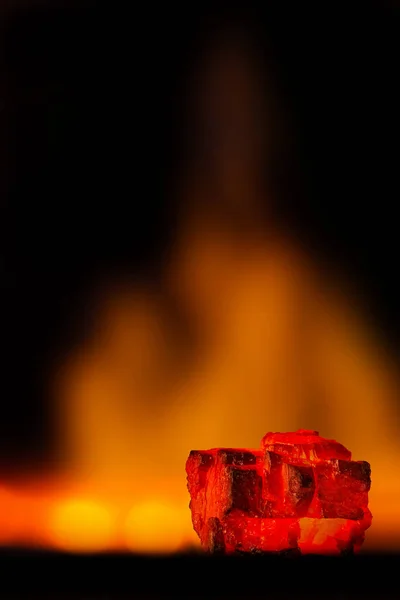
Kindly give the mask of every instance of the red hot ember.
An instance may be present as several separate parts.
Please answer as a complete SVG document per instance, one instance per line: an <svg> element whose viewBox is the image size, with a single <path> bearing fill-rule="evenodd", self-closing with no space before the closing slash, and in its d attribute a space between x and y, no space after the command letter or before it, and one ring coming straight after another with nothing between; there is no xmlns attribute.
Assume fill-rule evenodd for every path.
<svg viewBox="0 0 400 600"><path fill-rule="evenodd" d="M267 433L262 440L260 450L220 448L203 451L191 451L186 466L193 525L205 550L211 552L232 553L293 552L300 553L339 554L359 550L364 540L366 529L371 526L372 516L368 508L368 493L371 483L369 462L351 460L351 452L334 440L323 439L317 431L299 430L293 433Z"/></svg>

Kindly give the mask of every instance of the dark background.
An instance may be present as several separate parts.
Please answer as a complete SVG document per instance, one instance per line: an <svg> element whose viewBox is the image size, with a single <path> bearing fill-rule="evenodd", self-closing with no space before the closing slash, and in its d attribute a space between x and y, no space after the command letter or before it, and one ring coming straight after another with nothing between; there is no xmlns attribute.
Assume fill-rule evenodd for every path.
<svg viewBox="0 0 400 600"><path fill-rule="evenodd" d="M332 557L311 555L294 558L289 556L240 556L175 555L171 557L149 557L130 555L111 555L81 556L43 552L33 552L14 550L0 551L0 559L3 565L2 590L7 598L57 597L63 600L71 598L105 600L119 598L145 600L159 598L185 598L229 600L247 598L275 600L307 599L340 600L371 599L395 600L398 596L398 555L387 554ZM22 571L26 577L17 576Z"/></svg>
<svg viewBox="0 0 400 600"><path fill-rule="evenodd" d="M45 457L52 444L45 383L57 360L90 332L91 314L86 295L96 276L124 272L134 279L156 280L173 234L175 216L171 183L179 169L180 93L198 40L206 39L211 24L228 13L193 2L188 10L181 7L122 9L118 3L46 3L29 10L27 2L2 10L0 115L1 125L0 313L2 354L1 377L0 460L7 464ZM297 171L301 176L279 206L282 217L326 268L339 268L354 281L372 319L392 353L399 352L398 229L399 92L397 82L399 70L400 10L396 2L336 3L334 8L301 8L285 2L255 14L273 45L281 85L293 111Z"/></svg>

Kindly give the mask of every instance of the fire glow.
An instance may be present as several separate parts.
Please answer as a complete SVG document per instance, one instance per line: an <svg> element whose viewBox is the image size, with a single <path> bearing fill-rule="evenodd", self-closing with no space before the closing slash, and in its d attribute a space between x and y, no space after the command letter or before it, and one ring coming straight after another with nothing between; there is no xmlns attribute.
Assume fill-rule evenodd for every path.
<svg viewBox="0 0 400 600"><path fill-rule="evenodd" d="M164 503L162 499L151 499L146 502L136 503L130 499L136 496L129 486L125 486L126 499L121 499L110 491L100 490L66 477L54 476L38 478L32 481L21 480L0 488L0 545L5 546L16 546L36 548L49 548L78 553L112 551L118 551L148 553L166 553L183 550L193 545L194 540L189 523L184 519L178 503L173 503L169 497Z"/></svg>
<svg viewBox="0 0 400 600"><path fill-rule="evenodd" d="M252 440L261 436L260 423L273 423L276 430L295 430L306 423L317 428L321 426L329 437L339 439L352 448L355 459L369 458L373 474L369 505L375 519L363 549L397 548L400 530L400 515L397 501L400 485L396 467L400 453L395 442L395 414L390 411L398 384L393 372L356 319L350 319L344 304L318 301L313 324L319 326L319 340L324 343L306 375L317 373L323 379L325 403L305 414L301 391L308 380L300 377L292 338L297 328L287 328L296 301L309 280L306 276L300 277L299 260L270 248L267 262L260 261L259 249L242 264L238 261L230 290L231 305L210 307L207 297L202 298L205 323L210 309L224 312L214 339L207 340L205 360L171 378L174 366L170 361L167 374L157 366L165 364L165 335L155 303L137 290L111 294L99 319L105 333L59 371L55 396L59 403L60 441L67 457L49 473L3 480L0 490L0 540L2 545L18 544L78 551L123 550L142 552L172 552L199 544L191 526L184 467L190 447L252 446ZM191 265L191 278L208 262L201 253ZM310 349L304 338L302 359ZM149 372L149 383L142 375ZM293 376L284 378L285 370Z"/></svg>
<svg viewBox="0 0 400 600"><path fill-rule="evenodd" d="M343 304L318 296L313 324L323 345L300 375L316 375L324 385L324 404L307 407L302 400L308 378L299 376L294 327L288 326L301 290L308 286L309 278L299 266L298 255L270 248L266 260L260 260L259 248L252 254L248 246L246 260L229 266L222 254L219 269L235 273L229 291L230 304L211 306L208 296L192 298L202 309L205 327L211 312L223 313L214 337L205 341L205 360L194 364L193 370L182 368L174 376L173 345L168 345L154 298L136 290L111 293L99 318L99 337L59 371L54 396L59 405L60 441L66 457L46 475L41 473L2 481L0 489L0 544L56 548L80 552L118 549L139 552L171 552L200 545L191 525L184 469L186 458L191 447L251 447L253 438L261 437L260 423L273 423L276 430L295 430L305 424L322 428L327 435L351 447L356 460L368 457L373 474L369 505L375 519L362 550L398 548L400 529L398 460L400 455L396 442L394 405L398 381L385 356ZM196 252L190 265L191 277L207 265L207 258ZM309 351L308 338L300 339L303 362ZM214 243L208 238L203 239L207 256L207 244ZM163 349L170 347L169 364Z"/></svg>
<svg viewBox="0 0 400 600"><path fill-rule="evenodd" d="M50 384L60 456L48 475L37 473L0 483L0 544L55 548L77 552L115 550L142 552L173 552L200 544L191 524L184 463L191 448L249 447L264 434L266 424L272 431L294 431L303 427L319 430L351 448L356 461L367 457L373 473L369 504L375 520L362 549L400 548L399 420L396 413L399 385L398 369L355 301L351 285L316 265L312 257L270 217L268 227L262 226L259 198L272 199L253 174L259 161L258 141L264 114L258 97L254 100L254 70L227 49L206 79L194 77L211 96L199 109L209 127L220 135L210 173L204 174L196 160L177 181L176 195L182 198L174 244L162 274L162 294L151 285L106 281L92 311L96 327L80 348L61 360ZM230 143L235 123L247 144Z"/></svg>

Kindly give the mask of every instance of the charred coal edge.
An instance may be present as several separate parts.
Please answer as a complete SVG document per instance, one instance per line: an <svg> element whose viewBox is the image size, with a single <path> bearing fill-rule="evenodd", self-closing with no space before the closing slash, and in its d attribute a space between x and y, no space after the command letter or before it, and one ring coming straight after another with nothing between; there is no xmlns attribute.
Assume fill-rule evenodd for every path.
<svg viewBox="0 0 400 600"><path fill-rule="evenodd" d="M205 475L208 471L215 463L215 456L208 451L206 452L201 451L193 450L192 449L186 462L187 486L190 493L189 484L189 478L192 470L198 470L199 479L201 479L201 475ZM193 469L189 468L193 465Z"/></svg>
<svg viewBox="0 0 400 600"><path fill-rule="evenodd" d="M238 467L245 466L256 466L259 461L262 460L262 452L260 451L257 452L249 450L235 449L221 449L218 453L219 458L223 464L230 465Z"/></svg>
<svg viewBox="0 0 400 600"><path fill-rule="evenodd" d="M222 525L220 519L215 517L210 517L207 522L207 524L209 535L208 545L209 551L214 554L225 554L225 539Z"/></svg>
<svg viewBox="0 0 400 600"><path fill-rule="evenodd" d="M244 469L231 467L231 495L232 501L231 506L226 513L227 517L233 510L239 510L248 513L249 517L263 517L263 512L260 503L262 500L262 488L263 484L262 477L256 468L252 469ZM243 494L243 487L250 486L251 493ZM251 506L251 501L255 499L254 506Z"/></svg>
<svg viewBox="0 0 400 600"><path fill-rule="evenodd" d="M370 489L371 481L371 469L370 464L366 461L350 461L338 460L338 468L340 473L348 475L353 479L361 481L367 485L368 490Z"/></svg>
<svg viewBox="0 0 400 600"><path fill-rule="evenodd" d="M205 479L210 469L215 463L215 454L210 451L206 451L192 450L189 454L189 456L186 462L187 482L187 486L191 498L189 504L189 509L191 510L193 527L200 538L202 537L201 532L204 526L203 516L200 514L194 514L193 507L194 497L190 490L190 484L189 479L193 470L198 475L198 486L202 489L206 486ZM193 464L193 469L189 468ZM196 524L196 517L198 521Z"/></svg>
<svg viewBox="0 0 400 600"><path fill-rule="evenodd" d="M314 469L310 466L300 466L288 464L290 474L289 481L289 489L293 488L295 482L299 481L300 485L300 489L308 490L311 488L315 488L315 476Z"/></svg>
<svg viewBox="0 0 400 600"><path fill-rule="evenodd" d="M325 460L315 465L306 466L302 465L297 465L287 462L287 457L281 454L273 452L270 450L265 450L265 461L268 466L263 470L268 473L274 468L286 464L299 472L301 478L306 475L311 473L313 481L309 483L314 485L314 492L310 499L309 506L313 501L316 496L320 502L326 503L326 499L321 494L319 483L320 477L329 477L334 474L341 475L346 475L350 478L364 483L366 492L369 491L371 483L371 469L370 464L366 461L354 461L334 458ZM321 506L322 518L343 518L356 521L362 519L367 516L365 512L361 507L351 515L347 513L337 514L333 511L331 514L328 507ZM268 510L268 501L266 501L263 511L263 516L273 518L273 511ZM301 517L307 517L306 513ZM302 473L307 470L309 473ZM264 482L266 478L264 473Z"/></svg>
<svg viewBox="0 0 400 600"><path fill-rule="evenodd" d="M353 481L363 483L365 487L365 491L369 491L371 482L371 468L369 463L365 461L348 461L340 459L331 459L317 465L316 465L315 470L319 478L323 479L332 476L344 476Z"/></svg>
<svg viewBox="0 0 400 600"><path fill-rule="evenodd" d="M297 466L288 464L288 472L289 476L288 481L289 489L296 494L297 500L295 504L295 509L296 515L300 518L305 517L309 514L310 508L315 497L317 485L315 479L315 473L313 467ZM299 484L298 490L292 489Z"/></svg>
<svg viewBox="0 0 400 600"><path fill-rule="evenodd" d="M349 513L345 511L337 510L335 502L329 502L329 498L327 498L321 490L321 483L326 480L343 476L354 482L362 485L360 492L368 493L371 483L370 475L371 471L370 465L365 461L348 461L340 459L332 459L315 466L316 478L316 492L321 505L322 514L324 518L342 518L350 520L359 521L368 517L369 512L360 507Z"/></svg>
<svg viewBox="0 0 400 600"><path fill-rule="evenodd" d="M214 462L214 458L215 454L211 451L191 450L186 463L187 466L190 460L199 460L199 465L197 466L204 467L211 467Z"/></svg>

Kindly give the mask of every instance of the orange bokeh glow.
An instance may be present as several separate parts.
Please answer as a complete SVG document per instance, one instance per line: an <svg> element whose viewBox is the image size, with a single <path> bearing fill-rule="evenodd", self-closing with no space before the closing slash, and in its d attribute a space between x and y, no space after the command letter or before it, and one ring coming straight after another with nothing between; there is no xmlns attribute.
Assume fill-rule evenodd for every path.
<svg viewBox="0 0 400 600"><path fill-rule="evenodd" d="M118 487L125 492L122 498L113 488L101 485L101 493L96 485L80 482L70 475L23 479L9 483L0 489L0 545L47 548L76 553L88 553L110 551L124 551L146 553L167 553L198 546L197 538L187 517L187 502L182 503L171 501L171 497L165 501L150 497L147 501L135 502L135 489L128 485Z"/></svg>
<svg viewBox="0 0 400 600"><path fill-rule="evenodd" d="M169 552L200 546L192 527L184 464L191 449L206 447L253 447L267 430L286 431L304 428L320 430L325 437L335 438L351 450L355 460L366 459L372 466L370 508L374 518L362 551L400 548L400 479L397 474L400 451L396 439L395 399L398 382L395 369L354 313L338 296L324 296L310 281L310 272L301 256L282 245L265 253L258 246L249 257L221 258L217 269L231 274L221 281L221 296L228 296L230 301L220 306L209 306L210 296L196 293L192 301L204 316L204 329L211 325L212 335L204 340L205 353L191 369L174 365L174 345L170 344L154 301L136 290L111 293L99 318L102 325L98 339L80 355L74 355L57 380L56 396L59 400L60 438L65 450L65 461L52 474L5 482L0 488L0 543L55 548L79 552L117 550L140 552ZM298 303L304 296L313 309L311 320L307 322L309 338L296 325ZM196 277L196 259L204 269L208 260L194 252L187 277ZM321 402L309 395L313 390L320 395ZM180 282L184 286L185 270L181 269ZM304 524L304 536L310 525Z"/></svg>
<svg viewBox="0 0 400 600"><path fill-rule="evenodd" d="M185 522L180 511L174 506L164 504L158 501L150 501L150 502L135 506L130 511L126 520L125 527L126 545L128 549L138 552L171 552L180 550L184 547L187 534Z"/></svg>
<svg viewBox="0 0 400 600"><path fill-rule="evenodd" d="M49 527L54 544L61 549L75 552L108 550L113 545L114 539L115 518L107 507L89 500L80 499L68 499L55 505L49 517Z"/></svg>

